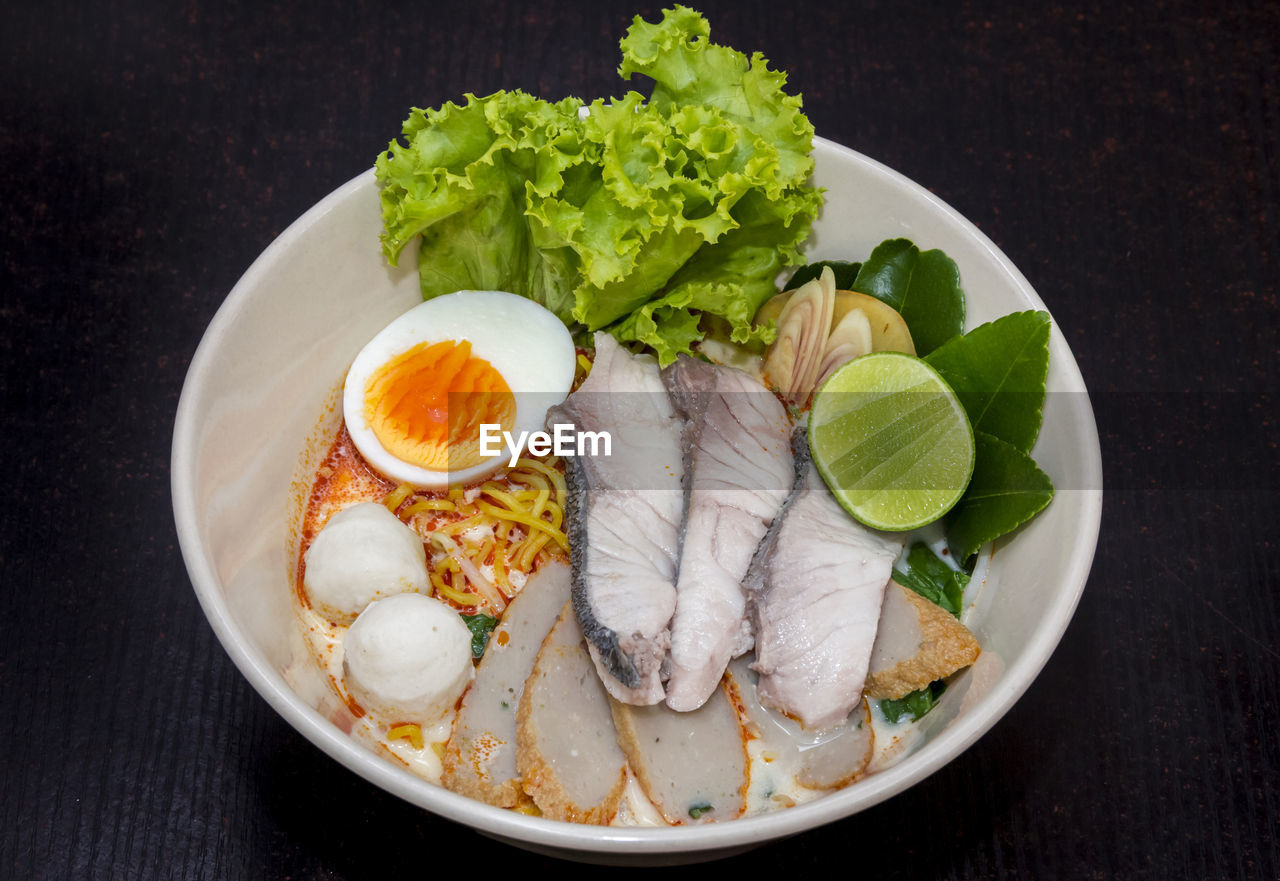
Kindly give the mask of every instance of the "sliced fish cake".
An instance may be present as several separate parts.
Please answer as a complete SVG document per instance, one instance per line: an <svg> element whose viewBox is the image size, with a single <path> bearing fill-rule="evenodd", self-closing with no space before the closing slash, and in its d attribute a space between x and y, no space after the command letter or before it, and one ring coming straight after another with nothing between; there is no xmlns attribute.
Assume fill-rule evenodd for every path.
<svg viewBox="0 0 1280 881"><path fill-rule="evenodd" d="M687 502L678 575L676 607L672 624L666 702L673 710L694 711L713 693L730 659L752 647L742 583L755 551L791 489L793 470L789 421L781 402L764 386L741 371L682 356L661 375L677 413L684 418L684 468Z"/></svg>
<svg viewBox="0 0 1280 881"><path fill-rule="evenodd" d="M538 652L537 658L519 701L516 765L525 791L545 816L563 821L606 825L616 812L626 784L626 759L619 747L612 719L609 698L583 645L583 637L571 605L566 603Z"/></svg>
<svg viewBox="0 0 1280 881"><path fill-rule="evenodd" d="M979 644L970 631L949 612L892 580L886 592L865 685L867 696L876 699L898 699L974 663L980 654Z"/></svg>
<svg viewBox="0 0 1280 881"><path fill-rule="evenodd" d="M514 807L527 800L519 784L516 761L517 713L525 682L530 676L541 645L570 597L570 576L568 564L552 561L537 569L508 607L500 624L493 631L471 687L463 697L444 756L442 782L450 790L502 807Z"/></svg>
<svg viewBox="0 0 1280 881"><path fill-rule="evenodd" d="M667 822L675 825L727 820L740 816L744 811L748 777L747 737L734 702L722 685L697 711L677 712L662 704L640 707L614 702L612 709L618 740L642 789Z"/></svg>

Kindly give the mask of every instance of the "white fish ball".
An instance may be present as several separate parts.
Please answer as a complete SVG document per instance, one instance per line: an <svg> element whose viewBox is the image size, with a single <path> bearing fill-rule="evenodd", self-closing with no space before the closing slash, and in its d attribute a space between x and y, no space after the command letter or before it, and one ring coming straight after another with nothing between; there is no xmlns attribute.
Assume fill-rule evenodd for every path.
<svg viewBox="0 0 1280 881"><path fill-rule="evenodd" d="M441 602L417 593L399 595L369 604L350 628L343 642L343 667L346 686L357 702L389 723L416 723L425 727L438 722L455 704L474 675L470 632L458 613Z"/></svg>
<svg viewBox="0 0 1280 881"><path fill-rule="evenodd" d="M378 502L364 502L345 508L332 516L313 541L305 554L304 589L313 608L337 624L349 624L374 600L406 592L430 591L424 546L420 536Z"/></svg>

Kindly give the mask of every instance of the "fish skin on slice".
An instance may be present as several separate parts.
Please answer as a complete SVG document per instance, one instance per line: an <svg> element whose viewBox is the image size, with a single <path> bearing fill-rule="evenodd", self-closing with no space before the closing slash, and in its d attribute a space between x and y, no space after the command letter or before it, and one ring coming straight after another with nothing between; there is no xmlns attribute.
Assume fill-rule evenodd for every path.
<svg viewBox="0 0 1280 881"><path fill-rule="evenodd" d="M687 494L666 687L666 704L681 713L696 710L713 694L730 660L753 645L741 583L756 550L791 490L793 468L789 420L779 399L758 381L741 371L682 356L661 375L677 413L684 418L684 478Z"/></svg>
<svg viewBox="0 0 1280 881"><path fill-rule="evenodd" d="M760 674L758 689L761 702L800 721L808 729L821 729L842 723L861 699L885 591L904 538L871 530L853 520L830 493L812 463L804 431L796 431L793 441L796 486L759 548L744 583L750 599L756 636L754 669Z"/></svg>
<svg viewBox="0 0 1280 881"><path fill-rule="evenodd" d="M611 455L579 455L568 459L566 520L571 550L573 606L603 684L614 698L628 704L649 705L663 701L662 667L670 642L669 626L676 604L675 581L683 507L681 429L662 383L654 357L629 353L605 332L595 334L596 355L590 375L575 392L547 413L548 428L571 422L577 431L608 432L611 439Z"/></svg>

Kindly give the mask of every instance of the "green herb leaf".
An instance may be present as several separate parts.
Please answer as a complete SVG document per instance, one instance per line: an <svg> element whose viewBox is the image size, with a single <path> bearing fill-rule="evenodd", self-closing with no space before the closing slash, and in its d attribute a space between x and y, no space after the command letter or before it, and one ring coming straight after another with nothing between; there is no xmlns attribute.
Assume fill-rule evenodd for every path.
<svg viewBox="0 0 1280 881"><path fill-rule="evenodd" d="M946 254L939 250L921 251L908 239L892 239L879 244L863 264L853 284L853 290L875 297L890 305L900 313L908 326L918 355L922 357L964 330L965 302L958 267Z"/></svg>
<svg viewBox="0 0 1280 881"><path fill-rule="evenodd" d="M705 814L713 810L713 806L709 803L704 802L691 806L688 813L691 818L696 820L700 818Z"/></svg>
<svg viewBox="0 0 1280 881"><path fill-rule="evenodd" d="M1030 452L1040 429L1048 369L1050 325L1048 312L1028 311L1004 316L948 341L927 356L925 360L938 370L956 393L967 412L974 430L993 435L1025 452Z"/></svg>
<svg viewBox="0 0 1280 881"><path fill-rule="evenodd" d="M969 574L954 569L938 556L924 543L916 542L910 549L907 556L908 571L894 567L893 573L894 580L937 605L945 609L958 618L961 612L964 590L970 580Z"/></svg>
<svg viewBox="0 0 1280 881"><path fill-rule="evenodd" d="M1006 534L1032 518L1048 505L1054 494L1053 482L1024 451L998 438L983 432L975 432L976 452L975 469L967 491L946 518L948 544L957 561L965 563L987 542Z"/></svg>
<svg viewBox="0 0 1280 881"><path fill-rule="evenodd" d="M904 718L917 720L932 710L946 689L946 683L938 679L926 687L895 700L880 700L881 711L887 721L892 724Z"/></svg>
<svg viewBox="0 0 1280 881"><path fill-rule="evenodd" d="M474 658L478 659L482 657L488 642L491 632L498 623L498 618L482 613L476 614L464 614L460 616L471 632L472 636L472 641L471 645Z"/></svg>
<svg viewBox="0 0 1280 881"><path fill-rule="evenodd" d="M837 261L818 261L802 267L794 273L783 289L791 290L799 287L809 281L820 277L822 270L828 267L832 268L836 290L857 290L853 287L856 278L863 264L859 262Z"/></svg>

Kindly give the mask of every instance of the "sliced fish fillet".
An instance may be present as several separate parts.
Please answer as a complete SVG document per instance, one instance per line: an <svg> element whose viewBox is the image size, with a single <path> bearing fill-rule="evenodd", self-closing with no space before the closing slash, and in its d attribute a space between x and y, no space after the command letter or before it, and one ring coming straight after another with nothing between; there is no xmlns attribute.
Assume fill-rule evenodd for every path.
<svg viewBox="0 0 1280 881"><path fill-rule="evenodd" d="M669 625L676 606L675 578L683 507L681 429L664 388L655 358L630 354L605 333L597 333L593 369L581 387L548 413L547 425L572 423L578 431L609 432L611 453L571 457L567 474L569 489L566 516L571 547L573 606L601 680L614 699L643 706L663 700L662 667L670 641Z"/></svg>
<svg viewBox="0 0 1280 881"><path fill-rule="evenodd" d="M789 421L781 403L767 388L741 371L682 356L661 375L677 413L684 418L684 476L687 500L678 576L676 607L672 623L666 702L674 711L693 711L713 694L730 659L751 647L742 582L756 550L791 489L793 470Z"/></svg>
<svg viewBox="0 0 1280 881"><path fill-rule="evenodd" d="M762 703L798 719L807 729L821 729L842 723L861 699L885 589L903 544L902 537L872 531L854 521L837 503L812 464L804 434L795 433L796 487L758 550L744 584L749 592L756 635L754 668L760 675L758 690Z"/></svg>

